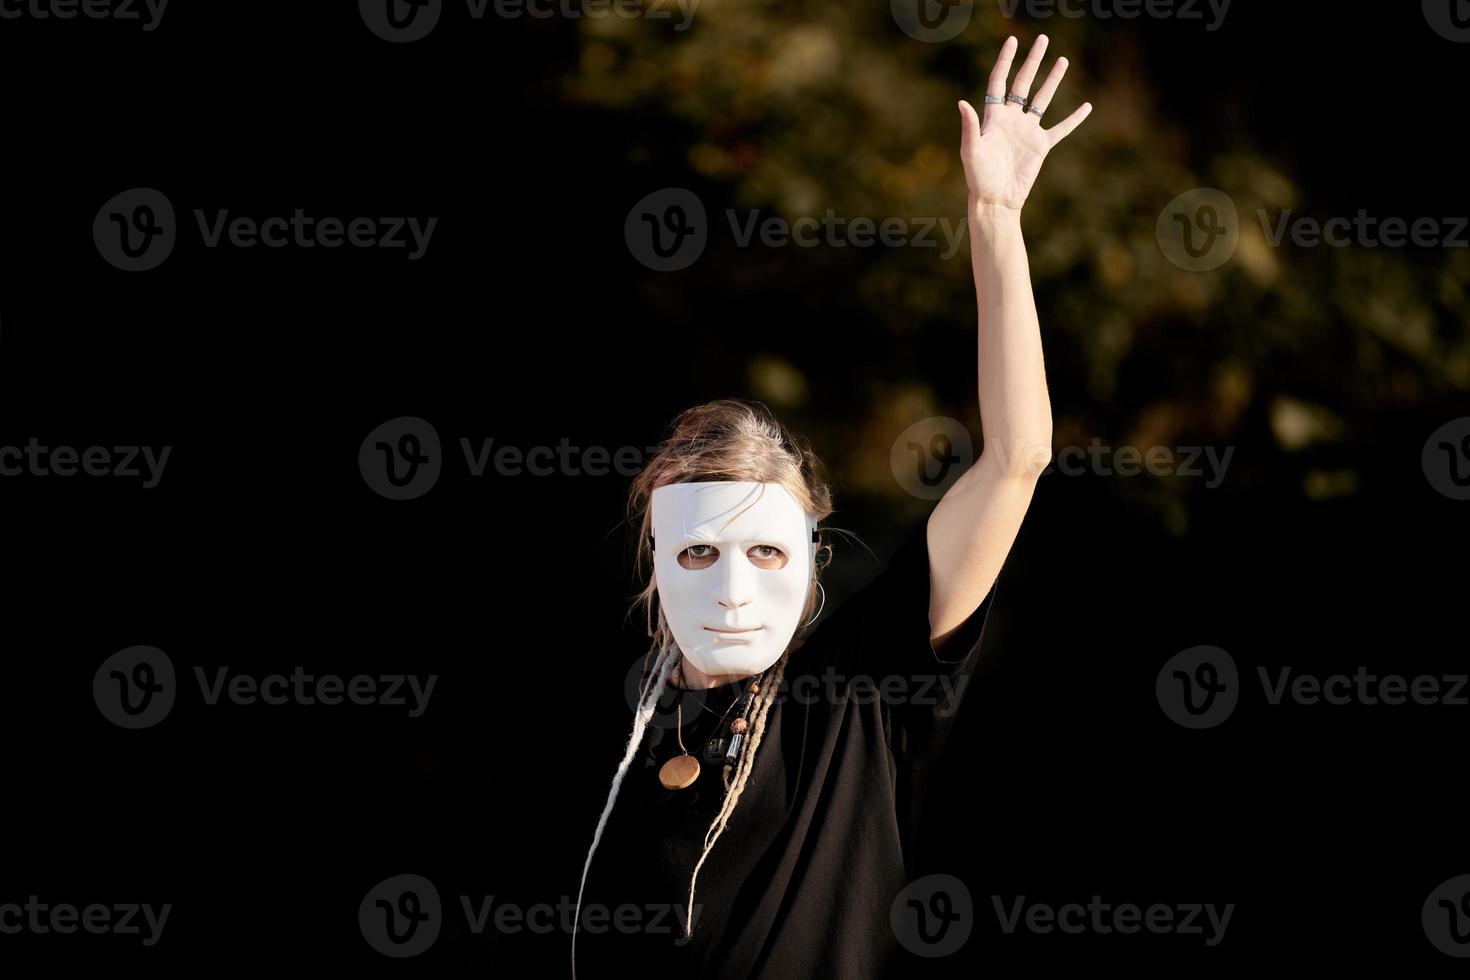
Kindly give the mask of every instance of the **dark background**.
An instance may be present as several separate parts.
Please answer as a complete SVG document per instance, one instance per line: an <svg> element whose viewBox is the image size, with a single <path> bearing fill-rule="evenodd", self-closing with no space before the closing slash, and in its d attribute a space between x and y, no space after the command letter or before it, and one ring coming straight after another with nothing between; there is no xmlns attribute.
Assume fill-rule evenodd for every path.
<svg viewBox="0 0 1470 980"><path fill-rule="evenodd" d="M886 468L898 432L928 416L955 416L979 435L969 263L914 249L737 248L721 229L691 269L659 274L638 263L623 236L629 208L660 187L692 188L715 219L727 207L797 217L806 186L816 215L963 215L955 97L977 101L1000 39L1046 31L1073 65L1047 124L1089 99L1096 112L1047 162L1025 213L1059 444L1234 446L1228 479L1044 475L1007 569L981 667L946 755L918 865L964 879L976 901L975 935L957 955L913 967L936 975L1034 966L1159 965L1209 972L1259 964L1400 966L1425 975L1457 966L1425 940L1419 906L1439 883L1470 871L1463 817L1465 706L1265 706L1254 671L1464 673L1466 505L1433 489L1420 462L1427 438L1470 406L1466 249L1259 248L1211 273L1187 273L1165 262L1151 236L1161 207L1193 186L1220 186L1237 199L1246 240L1258 205L1320 216L1445 217L1470 213L1459 130L1470 47L1437 36L1416 3L1367 9L1236 1L1219 31L1176 20L1005 20L984 4L961 40L921 45L899 32L885 5L706 5L686 33L643 21L610 28L570 17L472 20L454 3L426 39L391 45L368 32L354 4L176 4L152 33L118 21L0 20L7 171L0 232L0 445L170 445L173 456L158 488L114 478L3 477L4 849L0 901L174 903L161 943L144 950L135 937L0 935L0 961L229 973L297 966L390 972L567 974L567 936L467 936L455 906L436 947L412 961L380 957L357 930L357 903L388 875L425 874L453 907L460 893L528 905L571 896L628 726L620 686L644 639L622 616L634 591L623 514L626 476L468 476L457 443L649 447L679 410L715 396L759 397L812 440L834 479L840 525L884 558L931 505L906 493ZM102 260L90 229L104 201L131 187L158 187L187 224L195 207L255 215L438 216L426 258L370 249L204 249L191 225L159 269L126 274ZM1235 902L1224 943L1179 936L1004 935L988 896L1084 902ZM439 675L430 708L202 705L192 668L286 673L299 664L314 673ZM1169 656L1202 643L1229 650L1247 681L1241 707L1219 728L1187 732L1161 712L1153 681ZM142 732L109 724L88 692L101 661L135 643L166 650L185 682L170 717ZM355 463L365 435L399 415L430 420L445 445L445 474L425 497L396 503L371 491ZM834 604L880 567L859 545L845 546L826 580ZM827 67L800 86L769 81L809 51Z"/></svg>

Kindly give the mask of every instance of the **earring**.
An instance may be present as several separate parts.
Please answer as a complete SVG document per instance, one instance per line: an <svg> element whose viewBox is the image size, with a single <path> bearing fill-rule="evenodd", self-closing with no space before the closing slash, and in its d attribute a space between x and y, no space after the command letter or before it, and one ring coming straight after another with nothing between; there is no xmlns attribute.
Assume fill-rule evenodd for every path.
<svg viewBox="0 0 1470 980"><path fill-rule="evenodd" d="M825 591L819 580L817 585L822 597L817 613L806 623L802 624L803 627L810 626L820 615L825 605Z"/></svg>

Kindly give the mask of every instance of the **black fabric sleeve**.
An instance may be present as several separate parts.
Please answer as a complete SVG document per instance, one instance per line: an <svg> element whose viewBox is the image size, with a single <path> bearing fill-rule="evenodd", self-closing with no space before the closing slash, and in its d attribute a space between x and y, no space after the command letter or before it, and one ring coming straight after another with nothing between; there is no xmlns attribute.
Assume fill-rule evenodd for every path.
<svg viewBox="0 0 1470 980"><path fill-rule="evenodd" d="M880 573L846 602L855 627L849 634L855 647L848 661L869 687L867 694L881 704L890 747L899 766L922 769L934 762L949 733L979 657L985 627L999 581L964 622L936 646L931 642L930 603L931 575L926 517L908 531L900 547Z"/></svg>

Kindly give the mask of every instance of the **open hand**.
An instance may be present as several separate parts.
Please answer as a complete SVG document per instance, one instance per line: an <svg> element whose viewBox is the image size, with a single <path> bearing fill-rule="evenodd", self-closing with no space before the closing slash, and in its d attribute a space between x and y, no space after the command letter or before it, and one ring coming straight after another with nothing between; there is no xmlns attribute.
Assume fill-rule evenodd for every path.
<svg viewBox="0 0 1470 980"><path fill-rule="evenodd" d="M1066 58L1058 58L1028 107L1012 101L984 104L983 118L969 103L961 99L962 133L961 157L972 202L1020 210L1048 152L1091 113L1091 103L1085 103L1049 130L1041 128L1041 118L1031 107L1044 112L1054 96L1068 65ZM1028 97L1049 40L1045 35L1039 35L1008 90L1006 84L1018 43L1014 36L1007 38L990 75L986 95Z"/></svg>

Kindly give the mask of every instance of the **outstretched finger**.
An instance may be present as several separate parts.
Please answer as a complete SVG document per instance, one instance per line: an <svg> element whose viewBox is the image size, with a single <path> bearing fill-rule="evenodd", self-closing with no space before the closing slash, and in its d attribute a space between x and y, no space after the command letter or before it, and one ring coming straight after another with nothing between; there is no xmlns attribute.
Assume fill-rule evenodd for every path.
<svg viewBox="0 0 1470 980"><path fill-rule="evenodd" d="M1068 62L1066 57L1058 58L1037 93L1031 99L1031 106L1035 108L1039 124L1040 116L1049 106L1059 85L1067 70Z"/></svg>
<svg viewBox="0 0 1470 980"><path fill-rule="evenodd" d="M1073 131L1090 113L1092 109L1091 103L1083 103L1067 117L1050 129L1044 131L1050 135L1053 146Z"/></svg>
<svg viewBox="0 0 1470 980"><path fill-rule="evenodd" d="M1019 46L1015 36L1009 36L1003 44L995 64L989 76L986 93L987 97L993 99L1001 99L1006 93L1006 86L1015 52ZM986 119L994 109L1003 108L1003 103L993 103L987 102L985 106Z"/></svg>
<svg viewBox="0 0 1470 980"><path fill-rule="evenodd" d="M1022 98L1027 97L1049 42L1048 37L1043 34L1038 36L1019 69L1011 88L1011 93Z"/></svg>

